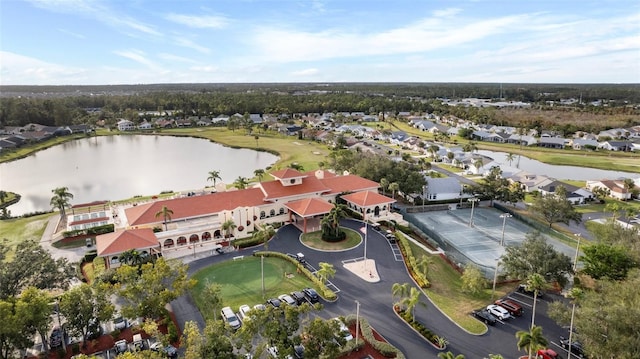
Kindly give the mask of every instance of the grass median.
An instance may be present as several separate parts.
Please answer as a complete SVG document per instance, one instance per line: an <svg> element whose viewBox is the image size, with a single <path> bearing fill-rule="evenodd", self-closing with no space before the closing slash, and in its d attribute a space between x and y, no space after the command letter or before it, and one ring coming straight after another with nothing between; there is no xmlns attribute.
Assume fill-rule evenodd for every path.
<svg viewBox="0 0 640 359"><path fill-rule="evenodd" d="M59 215L55 212L26 218L17 218L4 220L0 221L0 233L2 233L2 239L6 239L8 242L8 246L12 248L8 254L6 260L12 260L14 253L13 248L20 242L28 240L34 240L39 243L41 239L49 219L53 215Z"/></svg>

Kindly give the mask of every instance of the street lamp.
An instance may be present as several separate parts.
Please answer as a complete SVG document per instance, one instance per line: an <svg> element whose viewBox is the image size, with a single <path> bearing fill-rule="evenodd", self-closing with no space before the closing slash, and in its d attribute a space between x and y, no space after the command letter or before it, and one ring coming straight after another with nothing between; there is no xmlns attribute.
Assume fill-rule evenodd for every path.
<svg viewBox="0 0 640 359"><path fill-rule="evenodd" d="M580 245L581 237L581 233L575 233L574 236L576 236L578 239L574 260L573 268L574 272L575 273L577 269L577 263Z"/></svg>
<svg viewBox="0 0 640 359"><path fill-rule="evenodd" d="M501 215L498 217L503 218L502 235L500 245L503 246L504 246L504 239L505 231L506 219L512 217L512 215L507 213L505 213Z"/></svg>
<svg viewBox="0 0 640 359"><path fill-rule="evenodd" d="M472 203L471 216L470 214L469 226L472 227L473 225L473 220L474 206L476 202L479 202L479 199L477 198L469 198L468 201Z"/></svg>
<svg viewBox="0 0 640 359"><path fill-rule="evenodd" d="M500 262L499 258L496 262L496 264L494 272L493 284L492 291L491 300L493 301L496 288L497 279L498 269L499 263L500 265Z"/></svg>
<svg viewBox="0 0 640 359"><path fill-rule="evenodd" d="M360 304L358 300L355 300L356 306L356 333L355 342L356 348L358 345L359 327L359 312Z"/></svg>

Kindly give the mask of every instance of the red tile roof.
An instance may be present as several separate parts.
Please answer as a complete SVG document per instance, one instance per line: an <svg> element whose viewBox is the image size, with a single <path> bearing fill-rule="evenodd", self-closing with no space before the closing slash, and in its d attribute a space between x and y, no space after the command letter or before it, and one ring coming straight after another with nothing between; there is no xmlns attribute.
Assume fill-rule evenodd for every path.
<svg viewBox="0 0 640 359"><path fill-rule="evenodd" d="M306 175L294 169L290 168L286 168L286 169L275 171L271 173L270 174L275 178L279 179L283 179L296 178L305 177Z"/></svg>
<svg viewBox="0 0 640 359"><path fill-rule="evenodd" d="M309 217L311 216L329 213L334 206L326 201L319 198L309 198L301 200L288 202L285 206L297 214L303 217Z"/></svg>
<svg viewBox="0 0 640 359"><path fill-rule="evenodd" d="M320 181L327 187L331 189L331 194L336 194L346 192L353 192L364 191L368 190L377 191L379 184L373 181L360 177L356 175L347 175L343 176L338 176L329 178L325 178Z"/></svg>
<svg viewBox="0 0 640 359"><path fill-rule="evenodd" d="M367 207L384 204L394 203L397 200L378 194L377 192L369 191L364 191L342 196L344 200L352 203L357 205L361 207Z"/></svg>
<svg viewBox="0 0 640 359"><path fill-rule="evenodd" d="M270 200L287 197L305 195L309 195L316 196L322 193L330 192L332 190L327 187L319 180L315 176L310 176L303 179L302 183L288 186L284 186L277 180L259 183L263 190L265 200Z"/></svg>
<svg viewBox="0 0 640 359"><path fill-rule="evenodd" d="M96 238L96 246L98 256L102 256L118 254L133 249L145 249L159 246L158 241L152 229L148 228L143 229L138 229L128 230L99 235Z"/></svg>
<svg viewBox="0 0 640 359"><path fill-rule="evenodd" d="M218 213L224 210L232 210L238 207L253 207L264 204L264 196L262 192L259 188L251 188L247 189L213 193L213 194L200 195L157 201L124 209L130 226L142 225L152 223L161 223L163 220L162 216L156 217L156 213L161 212L163 205L172 211L171 220L175 220L198 217Z"/></svg>

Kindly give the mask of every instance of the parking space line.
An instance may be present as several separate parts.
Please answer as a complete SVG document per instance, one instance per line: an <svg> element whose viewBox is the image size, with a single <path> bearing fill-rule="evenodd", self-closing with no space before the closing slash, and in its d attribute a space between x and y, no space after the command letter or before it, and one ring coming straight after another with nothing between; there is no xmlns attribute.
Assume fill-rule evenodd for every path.
<svg viewBox="0 0 640 359"><path fill-rule="evenodd" d="M530 308L532 307L532 304L530 304L520 299L518 299L510 295L506 297L517 302ZM530 297L525 297L528 298Z"/></svg>

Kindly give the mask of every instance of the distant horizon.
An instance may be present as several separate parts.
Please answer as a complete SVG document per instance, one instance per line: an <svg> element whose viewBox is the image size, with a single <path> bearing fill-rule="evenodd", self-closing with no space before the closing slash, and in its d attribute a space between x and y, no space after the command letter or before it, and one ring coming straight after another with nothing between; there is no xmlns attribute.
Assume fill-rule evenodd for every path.
<svg viewBox="0 0 640 359"><path fill-rule="evenodd" d="M541 1L473 0L430 1L398 0L394 2L353 0L254 0L250 1L222 0L211 2L163 0L112 1L106 0L12 0L3 2L0 14L0 86L105 86L177 84L365 83L482 83L527 84L640 84L640 2L631 0L605 1L585 0Z"/></svg>

